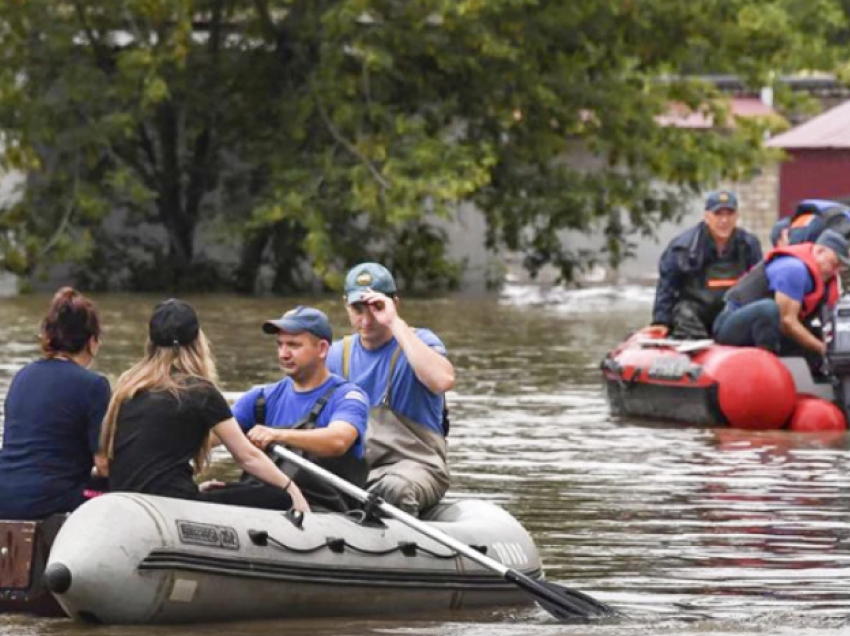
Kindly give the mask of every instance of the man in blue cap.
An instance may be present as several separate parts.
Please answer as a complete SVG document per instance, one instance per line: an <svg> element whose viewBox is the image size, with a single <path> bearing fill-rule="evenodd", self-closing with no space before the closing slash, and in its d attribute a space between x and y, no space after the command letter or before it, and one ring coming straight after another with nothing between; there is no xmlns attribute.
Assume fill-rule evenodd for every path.
<svg viewBox="0 0 850 636"><path fill-rule="evenodd" d="M733 192L720 190L709 194L706 200L703 221L672 240L662 255L659 265L659 275L651 324L664 336L697 339L709 337L713 322L724 306L723 299L725 292L737 282L740 277L762 259L760 243L754 235L737 227L738 215L738 200Z"/></svg>
<svg viewBox="0 0 850 636"><path fill-rule="evenodd" d="M369 396L371 406L367 458L370 466L369 489L409 513L416 514L438 503L449 487L450 479L446 458L445 393L455 385L454 368L447 358L445 346L431 330L411 328L398 314L399 299L395 282L389 270L377 263L360 263L348 272L345 283L345 299L350 321L355 333L333 344L328 359L328 368L360 385Z"/></svg>
<svg viewBox="0 0 850 636"><path fill-rule="evenodd" d="M838 299L837 273L850 267L849 245L847 239L833 230L824 230L816 242L776 247L763 260L726 294L726 306L714 324L715 339L718 343L739 346L757 346L783 355L807 353L816 370L826 351L826 344L806 327L805 322L823 306L833 307Z"/></svg>
<svg viewBox="0 0 850 636"><path fill-rule="evenodd" d="M360 487L365 487L368 469L365 459L365 445L368 417L369 399L361 388L328 370L326 360L332 340L332 332L327 316L316 308L299 306L283 314L279 319L266 321L263 325L264 333L275 336L279 363L285 377L276 383L251 389L238 400L232 410L234 416L255 446L265 450L270 443L280 443L302 451L306 458ZM305 471L298 472L294 466L284 464L280 467L295 480L310 505L343 512L356 505L353 501Z"/></svg>

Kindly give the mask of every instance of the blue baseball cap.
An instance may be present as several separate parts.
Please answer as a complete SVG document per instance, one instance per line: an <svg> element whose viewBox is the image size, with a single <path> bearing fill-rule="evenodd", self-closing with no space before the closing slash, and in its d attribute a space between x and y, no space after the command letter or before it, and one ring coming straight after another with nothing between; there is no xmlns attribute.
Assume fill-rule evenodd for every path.
<svg viewBox="0 0 850 636"><path fill-rule="evenodd" d="M709 193L705 205L705 210L709 212L715 212L721 209L728 209L733 211L737 211L738 205L738 201L736 195L730 191L721 190Z"/></svg>
<svg viewBox="0 0 850 636"><path fill-rule="evenodd" d="M308 332L330 343L333 339L332 329L326 314L315 308L304 306L298 306L283 314L280 319L266 321L261 328L267 334L276 334L281 331L294 334Z"/></svg>
<svg viewBox="0 0 850 636"><path fill-rule="evenodd" d="M850 267L850 256L847 255L850 250L850 243L844 236L833 230L825 229L817 239L816 244L828 247L834 251L843 265Z"/></svg>
<svg viewBox="0 0 850 636"><path fill-rule="evenodd" d="M346 302L350 305L361 301L364 294L370 290L379 292L389 296L395 295L397 290L393 277L387 268L377 263L369 262L359 264L349 270L345 282L345 294Z"/></svg>

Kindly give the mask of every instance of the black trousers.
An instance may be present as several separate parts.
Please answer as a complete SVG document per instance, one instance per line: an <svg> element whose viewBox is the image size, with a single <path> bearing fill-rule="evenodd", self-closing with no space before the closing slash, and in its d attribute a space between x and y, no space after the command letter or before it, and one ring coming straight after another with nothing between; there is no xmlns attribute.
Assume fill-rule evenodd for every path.
<svg viewBox="0 0 850 636"><path fill-rule="evenodd" d="M225 486L199 493L198 501L273 510L289 510L292 506L292 498L285 490L257 481L228 482Z"/></svg>

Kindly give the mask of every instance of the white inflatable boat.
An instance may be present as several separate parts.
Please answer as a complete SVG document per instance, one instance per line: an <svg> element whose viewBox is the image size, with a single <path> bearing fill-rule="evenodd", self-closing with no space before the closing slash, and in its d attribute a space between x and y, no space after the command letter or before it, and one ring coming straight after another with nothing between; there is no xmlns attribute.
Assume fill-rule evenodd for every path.
<svg viewBox="0 0 850 636"><path fill-rule="evenodd" d="M410 612L420 615L438 609L529 604L534 600L513 583L395 519L365 519L333 513L293 514L116 492L93 499L74 512L63 525L53 545L45 573L46 583L70 618L97 623L165 623L322 616L383 615ZM466 500L437 506L423 522L535 581L543 576L535 544L522 526L505 510L485 501Z"/></svg>

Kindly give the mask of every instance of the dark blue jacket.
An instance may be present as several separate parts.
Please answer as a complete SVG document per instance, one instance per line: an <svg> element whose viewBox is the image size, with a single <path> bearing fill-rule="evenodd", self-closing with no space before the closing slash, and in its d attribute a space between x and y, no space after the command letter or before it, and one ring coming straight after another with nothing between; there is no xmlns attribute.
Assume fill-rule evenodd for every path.
<svg viewBox="0 0 850 636"><path fill-rule="evenodd" d="M672 240L662 255L659 264L659 274L653 311L652 324L672 325L673 308L680 298L680 293L687 279L692 276L702 274L711 265L719 260L714 243L711 239L705 222L701 222ZM744 260L748 269L762 260L762 252L759 240L752 234L737 227L724 254L724 258L736 258L737 249L743 250Z"/></svg>

